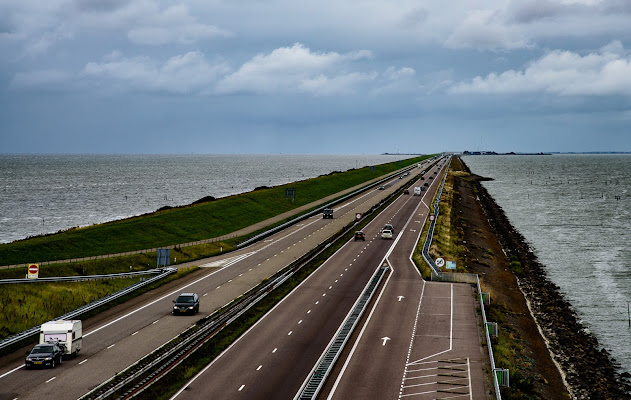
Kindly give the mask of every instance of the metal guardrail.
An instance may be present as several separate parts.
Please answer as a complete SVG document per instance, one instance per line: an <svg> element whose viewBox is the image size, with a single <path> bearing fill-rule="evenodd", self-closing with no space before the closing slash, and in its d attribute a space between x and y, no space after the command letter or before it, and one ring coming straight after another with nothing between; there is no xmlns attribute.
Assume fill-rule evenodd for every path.
<svg viewBox="0 0 631 400"><path fill-rule="evenodd" d="M58 277L47 277L31 279L26 278L12 279L0 279L0 285L5 284L34 283L47 282L63 282L82 281L104 279L108 279L123 278L143 275L158 274L164 271L161 269L152 269L140 271L111 274L89 275Z"/></svg>
<svg viewBox="0 0 631 400"><path fill-rule="evenodd" d="M351 335L354 329L362 315L389 267L388 265L380 267L376 270L361 296L357 300L350 313L312 370L293 400L309 400L316 399L334 365Z"/></svg>
<svg viewBox="0 0 631 400"><path fill-rule="evenodd" d="M441 281L458 282L476 284L477 287L478 299L480 303L486 342L489 355L494 386L497 400L501 400L501 396L494 357L489 332L487 328L487 322L483 296L480 286L479 277L477 274L454 273L446 273L440 272L429 254L429 248L433 239L433 234L436 221L439 214L439 204L444 184L446 180L447 174L445 174L442 181L441 186L435 200L434 206L435 212L434 211L435 218L430 224L426 241L425 241L422 252L423 257L432 270L431 277L433 281ZM447 164L447 169L450 167Z"/></svg>
<svg viewBox="0 0 631 400"><path fill-rule="evenodd" d="M85 313L93 310L130 293L140 288L163 278L177 271L173 268L164 268L166 269L154 270L160 272L158 275L120 290L103 298L90 303L73 311L58 317L52 320L75 319ZM30 337L38 334L41 324L20 333L0 341L0 350L17 343Z"/></svg>

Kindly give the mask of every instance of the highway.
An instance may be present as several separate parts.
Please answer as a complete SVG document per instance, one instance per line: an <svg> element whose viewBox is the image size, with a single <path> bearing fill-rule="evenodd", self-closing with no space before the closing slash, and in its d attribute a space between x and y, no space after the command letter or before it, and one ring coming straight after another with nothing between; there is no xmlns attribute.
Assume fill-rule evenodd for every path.
<svg viewBox="0 0 631 400"><path fill-rule="evenodd" d="M204 398L241 399L289 399L295 396L376 269L386 261L393 269L360 333L355 336L342 360L338 360L336 368L321 397L344 399L393 398L484 398L483 356L477 326L473 293L470 285L424 282L409 258L421 232L428 210L425 199L430 202L440 180L435 178L424 197L401 196L365 228L366 242L350 241L218 358L180 390L173 398L179 400ZM380 239L379 232L385 223L394 224L396 236L393 241Z"/></svg>
<svg viewBox="0 0 631 400"><path fill-rule="evenodd" d="M308 219L245 249L201 262L203 270L185 279L146 294L131 302L116 307L105 314L84 322L84 345L80 355L51 370L24 370L23 363L25 348L0 360L0 399L32 399L50 396L72 399L78 398L191 326L201 317L210 314L290 263L355 218L355 214L364 212L403 184L410 185L409 179L395 179L386 185L386 190L373 190L365 193L336 207L334 219L323 219L319 216ZM201 298L201 310L196 317L174 316L170 315L173 300L180 292L193 291L199 293ZM333 293L337 283L332 280L329 291L320 293L317 305L351 296L343 291ZM369 247L371 242L367 240L366 248L355 256L367 259L380 255L382 245ZM373 223L370 232L374 237L379 227ZM350 258L343 262L351 265L356 262ZM333 326L332 322L325 321L320 324ZM287 336L291 336L294 330L287 330ZM352 243L356 248L363 242ZM305 317L299 325L308 321Z"/></svg>

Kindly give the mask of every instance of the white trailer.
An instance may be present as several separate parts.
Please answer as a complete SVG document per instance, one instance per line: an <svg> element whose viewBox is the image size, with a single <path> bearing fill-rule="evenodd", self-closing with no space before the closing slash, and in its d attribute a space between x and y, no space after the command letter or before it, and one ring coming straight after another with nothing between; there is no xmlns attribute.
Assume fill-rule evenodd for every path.
<svg viewBox="0 0 631 400"><path fill-rule="evenodd" d="M71 355L76 356L82 348L82 324L81 320L57 320L44 323L40 328L40 336L39 343L42 344L56 342L64 347L64 355Z"/></svg>

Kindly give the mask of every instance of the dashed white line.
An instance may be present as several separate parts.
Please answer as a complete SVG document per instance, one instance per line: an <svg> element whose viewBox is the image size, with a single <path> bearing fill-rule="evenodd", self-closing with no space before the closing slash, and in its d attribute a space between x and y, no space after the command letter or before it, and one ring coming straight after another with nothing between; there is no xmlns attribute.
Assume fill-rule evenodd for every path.
<svg viewBox="0 0 631 400"><path fill-rule="evenodd" d="M294 331L289 331L287 335L290 336L293 332Z"/></svg>
<svg viewBox="0 0 631 400"><path fill-rule="evenodd" d="M109 346L106 348L109 349L115 346L115 344L113 344Z"/></svg>
<svg viewBox="0 0 631 400"><path fill-rule="evenodd" d="M88 361L88 359L84 359L84 360L78 363L78 365L80 365Z"/></svg>
<svg viewBox="0 0 631 400"><path fill-rule="evenodd" d="M300 324L304 321L302 320L300 320L299 319L298 324Z"/></svg>
<svg viewBox="0 0 631 400"><path fill-rule="evenodd" d="M279 349L275 348L274 348L272 352L273 353L274 353Z"/></svg>
<svg viewBox="0 0 631 400"><path fill-rule="evenodd" d="M151 324L155 324L160 321L158 320L155 321Z"/></svg>
<svg viewBox="0 0 631 400"><path fill-rule="evenodd" d="M242 391L244 389L245 385L244 383L242 386L241 384L241 386L238 390L238 391Z"/></svg>
<svg viewBox="0 0 631 400"><path fill-rule="evenodd" d="M137 331L133 333L130 335L133 336L139 333L139 331Z"/></svg>
<svg viewBox="0 0 631 400"><path fill-rule="evenodd" d="M45 382L48 383L57 378L55 377L54 377L50 378L50 379Z"/></svg>
<svg viewBox="0 0 631 400"><path fill-rule="evenodd" d="M310 314L311 312L311 310L309 310L308 309L307 314Z"/></svg>
<svg viewBox="0 0 631 400"><path fill-rule="evenodd" d="M259 365L256 370L257 371L259 371L262 367L262 365Z"/></svg>

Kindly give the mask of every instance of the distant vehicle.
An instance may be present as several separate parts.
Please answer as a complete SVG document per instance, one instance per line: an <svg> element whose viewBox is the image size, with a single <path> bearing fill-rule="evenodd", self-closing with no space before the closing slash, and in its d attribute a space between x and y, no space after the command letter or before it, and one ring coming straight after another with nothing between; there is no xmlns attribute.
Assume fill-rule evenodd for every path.
<svg viewBox="0 0 631 400"><path fill-rule="evenodd" d="M403 179L404 177L404 175L400 175L399 178L399 179Z"/></svg>
<svg viewBox="0 0 631 400"><path fill-rule="evenodd" d="M426 187L425 186L421 186L423 187L420 187L421 191L426 191Z"/></svg>
<svg viewBox="0 0 631 400"><path fill-rule="evenodd" d="M360 240L365 241L365 235L363 231L356 231L354 235L354 239L355 241Z"/></svg>
<svg viewBox="0 0 631 400"><path fill-rule="evenodd" d="M173 301L174 305L172 311L173 315L183 314L187 314L189 313L194 314L198 312L200 307L199 300L197 293L181 293L177 298L177 299Z"/></svg>
<svg viewBox="0 0 631 400"><path fill-rule="evenodd" d="M432 180L435 178L433 176L429 176L429 179Z"/></svg>
<svg viewBox="0 0 631 400"><path fill-rule="evenodd" d="M76 356L82 348L82 320L58 320L47 322L41 325L40 331L39 344L45 344L56 343L63 349L63 355L69 355Z"/></svg>
<svg viewBox="0 0 631 400"><path fill-rule="evenodd" d="M381 186L377 189L380 190L385 190L385 186Z"/></svg>
<svg viewBox="0 0 631 400"><path fill-rule="evenodd" d="M420 196L421 194L421 187L415 187L414 190L414 196Z"/></svg>
<svg viewBox="0 0 631 400"><path fill-rule="evenodd" d="M423 186L425 187L429 187L429 183L426 182L426 184L425 182Z"/></svg>
<svg viewBox="0 0 631 400"><path fill-rule="evenodd" d="M330 208L325 208L323 211L323 219L333 219L333 212L334 210Z"/></svg>
<svg viewBox="0 0 631 400"><path fill-rule="evenodd" d="M423 180L426 178L422 177L419 179Z"/></svg>
<svg viewBox="0 0 631 400"><path fill-rule="evenodd" d="M381 234L382 239L392 239L393 237L393 232L390 230L383 230Z"/></svg>
<svg viewBox="0 0 631 400"><path fill-rule="evenodd" d="M394 228L392 224L385 224L382 230L389 230L393 232L394 232Z"/></svg>
<svg viewBox="0 0 631 400"><path fill-rule="evenodd" d="M409 194L409 189L404 189L403 194Z"/></svg>
<svg viewBox="0 0 631 400"><path fill-rule="evenodd" d="M58 364L62 364L62 356L65 350L56 342L51 342L53 343L38 344L29 352L27 354L25 361L25 368L29 369L33 367L47 367L53 368Z"/></svg>

